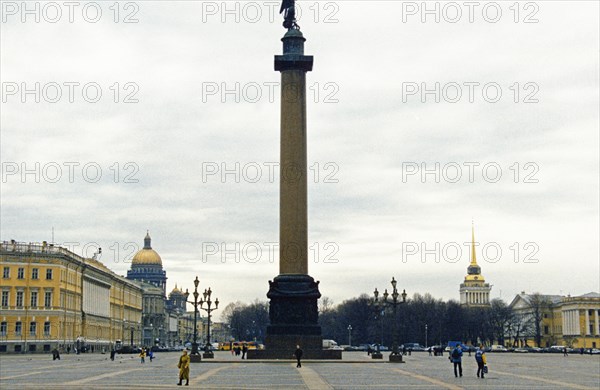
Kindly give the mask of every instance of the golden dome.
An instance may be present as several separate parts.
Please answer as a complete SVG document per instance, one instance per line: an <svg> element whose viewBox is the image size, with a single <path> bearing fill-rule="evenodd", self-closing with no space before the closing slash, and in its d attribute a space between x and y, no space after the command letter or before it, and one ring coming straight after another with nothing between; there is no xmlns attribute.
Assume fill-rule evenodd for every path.
<svg viewBox="0 0 600 390"><path fill-rule="evenodd" d="M151 247L151 239L148 232L144 240L144 247L139 251L135 254L132 260L132 265L147 265L151 264L156 265L160 265L162 268L162 261L160 255L155 251Z"/></svg>
<svg viewBox="0 0 600 390"><path fill-rule="evenodd" d="M177 286L177 284L175 284L175 286L171 292L171 294L183 294L182 290L180 290Z"/></svg>
<svg viewBox="0 0 600 390"><path fill-rule="evenodd" d="M162 265L162 261L160 256L157 252L152 249L142 249L135 254L132 260L132 264L138 264L136 265L145 264L155 264Z"/></svg>
<svg viewBox="0 0 600 390"><path fill-rule="evenodd" d="M484 277L480 274L476 275L470 274L472 275L466 275L465 277L465 281L475 281L479 282L484 283L485 281Z"/></svg>

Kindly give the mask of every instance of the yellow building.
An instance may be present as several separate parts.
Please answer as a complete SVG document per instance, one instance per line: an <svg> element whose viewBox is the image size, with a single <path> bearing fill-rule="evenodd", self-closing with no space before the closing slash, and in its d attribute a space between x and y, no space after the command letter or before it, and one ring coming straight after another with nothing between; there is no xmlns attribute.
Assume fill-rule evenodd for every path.
<svg viewBox="0 0 600 390"><path fill-rule="evenodd" d="M49 351L55 347L68 351L102 351L123 344L139 345L141 340L142 298L141 288L134 283L114 273L97 260L84 258L64 248L44 242L40 244L5 241L0 244L1 293L0 338L0 352L34 352Z"/></svg>
<svg viewBox="0 0 600 390"><path fill-rule="evenodd" d="M573 348L600 348L600 293L593 292L578 296L543 295L539 294L527 294L523 292L513 299L510 306L522 320L523 333L519 338L519 344L539 347L562 346ZM536 337L535 326L536 316L540 321L540 342L538 346L535 341Z"/></svg>
<svg viewBox="0 0 600 390"><path fill-rule="evenodd" d="M464 282L460 284L459 293L460 291L460 304L473 307L484 307L490 305L490 296L491 288L490 284L485 282L485 279L481 273L481 267L477 264L476 253L476 249L474 231L474 227L472 227L472 233L471 256L470 264L467 269L467 274L464 279Z"/></svg>

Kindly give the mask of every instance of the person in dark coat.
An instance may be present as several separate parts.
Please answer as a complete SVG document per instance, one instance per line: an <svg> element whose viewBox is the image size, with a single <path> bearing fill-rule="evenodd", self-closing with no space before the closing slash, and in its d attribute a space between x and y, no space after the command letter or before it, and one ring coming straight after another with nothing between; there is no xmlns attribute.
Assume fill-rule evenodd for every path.
<svg viewBox="0 0 600 390"><path fill-rule="evenodd" d="M114 361L116 352L113 348L110 353L110 357L111 361Z"/></svg>
<svg viewBox="0 0 600 390"><path fill-rule="evenodd" d="M460 344L456 345L454 349L452 350L450 358L453 363L455 377L459 377L458 376L462 377L462 357L463 353Z"/></svg>
<svg viewBox="0 0 600 390"><path fill-rule="evenodd" d="M297 345L294 354L297 360L297 368L301 368L301 359L303 354L303 350L301 349L299 345Z"/></svg>
<svg viewBox="0 0 600 390"><path fill-rule="evenodd" d="M242 351L242 357L240 358L245 359L246 354L248 350L248 348L247 344L243 344Z"/></svg>
<svg viewBox="0 0 600 390"><path fill-rule="evenodd" d="M477 363L478 367L477 373L477 377L484 379L485 369L486 364L487 366L487 360L484 349L483 345L480 345L479 349L476 351L475 355L475 359Z"/></svg>

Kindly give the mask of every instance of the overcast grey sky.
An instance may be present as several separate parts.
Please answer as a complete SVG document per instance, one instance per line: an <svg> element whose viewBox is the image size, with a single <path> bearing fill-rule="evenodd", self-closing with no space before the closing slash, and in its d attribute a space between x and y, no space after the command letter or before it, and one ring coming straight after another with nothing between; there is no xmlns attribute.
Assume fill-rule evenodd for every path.
<svg viewBox="0 0 600 390"><path fill-rule="evenodd" d="M321 281L320 291L335 302L388 286L392 275L409 294L430 292L436 297L455 300L470 258L467 247L473 218L483 276L493 285L492 296L509 300L520 290L578 294L599 290L599 5L594 1L478 2L427 2L428 14L420 2L368 1L300 1L300 25L307 40L306 53L315 56L313 72L308 73L309 216L310 274ZM134 244L141 248L147 228L168 274L168 291L176 284L191 287L195 275L223 301L266 299L267 281L277 275L278 208L279 108L279 74L273 70L273 56L281 53L282 26L277 2L134 1L130 2L76 2L72 9L61 3L27 2L29 14L19 2L3 1L1 31L1 148L2 160L1 239L38 242L54 239L58 244L79 243L74 252L91 256L97 243L103 250L101 260L118 274L126 274Z"/></svg>

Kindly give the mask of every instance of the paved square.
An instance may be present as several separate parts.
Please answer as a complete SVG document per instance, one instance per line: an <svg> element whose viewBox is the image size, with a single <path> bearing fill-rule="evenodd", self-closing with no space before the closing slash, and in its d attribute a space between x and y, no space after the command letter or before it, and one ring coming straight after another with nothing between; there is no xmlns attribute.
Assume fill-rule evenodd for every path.
<svg viewBox="0 0 600 390"><path fill-rule="evenodd" d="M484 380L477 378L474 358L466 356L463 361L463 378L455 378L447 357L434 357L424 353L416 353L406 358L407 364L392 364L369 359L364 352L345 352L343 361L327 362L304 361L302 369L296 369L293 361L243 361L227 352L216 352L214 361L192 365L190 387L208 389L455 389L600 389L600 356L571 355L565 358L560 354L488 354L489 373ZM136 355L118 355L113 363L106 354L72 355L63 354L60 361L52 361L51 355L5 355L0 358L0 386L1 390L30 388L59 389L79 388L94 389L151 388L176 388L178 370L176 366L179 353L157 353L155 361L141 364Z"/></svg>

